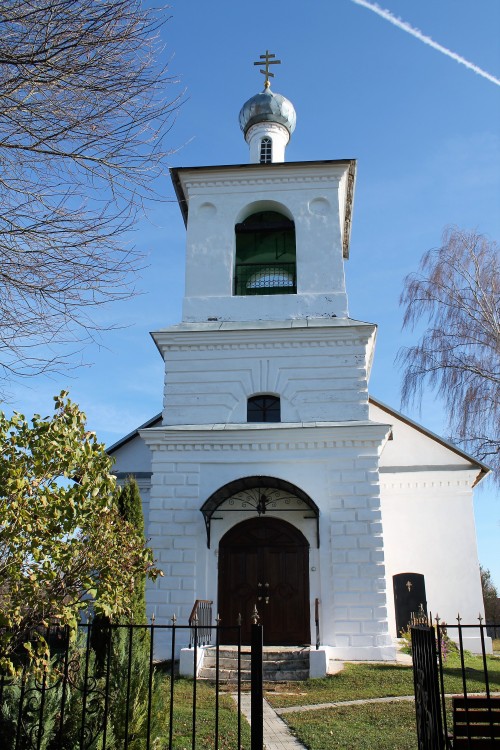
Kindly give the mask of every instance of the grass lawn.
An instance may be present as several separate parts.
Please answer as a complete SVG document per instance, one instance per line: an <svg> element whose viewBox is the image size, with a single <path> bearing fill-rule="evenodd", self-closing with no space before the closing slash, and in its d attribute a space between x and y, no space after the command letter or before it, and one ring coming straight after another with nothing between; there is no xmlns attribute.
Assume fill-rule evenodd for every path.
<svg viewBox="0 0 500 750"><path fill-rule="evenodd" d="M275 687L267 684L266 698L273 707L283 707L382 697L390 697L413 695L413 674L411 666L388 664L358 664L348 663L342 672L319 679L312 679L301 682L281 683ZM446 693L463 693L463 687L458 654L451 653L444 666L444 684ZM480 692L484 690L484 677L481 657L468 655L465 661L467 680L467 689L471 692ZM500 691L500 658L495 655L487 659L490 685L491 691Z"/></svg>
<svg viewBox="0 0 500 750"><path fill-rule="evenodd" d="M365 698L390 697L413 694L413 675L411 667L402 666L391 664L354 664L348 663L340 673L323 678L311 679L301 682L280 683L275 689L269 689L265 691L265 697L273 707L280 707L353 700Z"/></svg>
<svg viewBox="0 0 500 750"><path fill-rule="evenodd" d="M354 750L414 750L417 744L415 710L414 702L397 701L380 704L366 704L319 709L312 711L285 713L283 717L299 740L311 750L326 750L332 748L348 748ZM346 664L342 672L325 678L296 682L282 683L276 686L267 685L266 698L273 707L287 707L374 698L413 695L413 673L411 667L391 664L360 664ZM468 692L483 692L485 688L482 657L467 655L465 659ZM445 693L463 693L459 654L452 653L448 657L444 669ZM488 657L488 671L491 691L500 692L500 657Z"/></svg>
<svg viewBox="0 0 500 750"><path fill-rule="evenodd" d="M337 748L346 750L415 750L417 743L414 703L400 701L396 703L373 704L285 714L286 720L296 737L311 750L328 750Z"/></svg>
<svg viewBox="0 0 500 750"><path fill-rule="evenodd" d="M173 746L174 750L192 750L192 699L193 681L183 678L174 681ZM209 750L214 747L215 727L215 687L211 684L199 681L197 685L196 714L196 747L202 750ZM156 739L155 750L162 750L168 747L169 733L170 678L163 677L154 701L153 729L151 739ZM218 747L222 750L238 750L237 735L237 716L236 705L229 694L219 694L219 730ZM250 728L245 718L241 719L241 749L246 750L250 749Z"/></svg>

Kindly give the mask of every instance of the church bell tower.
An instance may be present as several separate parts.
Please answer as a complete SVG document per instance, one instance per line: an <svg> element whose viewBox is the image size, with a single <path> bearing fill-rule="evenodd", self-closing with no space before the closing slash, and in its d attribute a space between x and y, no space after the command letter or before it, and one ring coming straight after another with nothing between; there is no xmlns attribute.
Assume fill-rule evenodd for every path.
<svg viewBox="0 0 500 750"><path fill-rule="evenodd" d="M257 606L268 645L320 644L314 663L327 665L329 659L394 659L394 651L387 630L386 591L378 470L379 454L389 435L389 426L368 420L368 381L377 327L349 318L343 266L348 257L356 168L354 159L285 163L285 150L295 128L296 116L292 102L270 89L271 65L278 63L268 51L257 64L264 66L265 89L244 103L238 119L250 152L248 164L171 169L171 174L186 227L186 282L182 322L152 334L166 364L162 425L140 432L152 452L153 469L148 536L165 569L165 577L148 594L159 620L175 611L179 619L186 620L196 599L212 600L224 624L231 625L242 614L244 639L253 606ZM315 614L319 610L320 630L316 633Z"/></svg>

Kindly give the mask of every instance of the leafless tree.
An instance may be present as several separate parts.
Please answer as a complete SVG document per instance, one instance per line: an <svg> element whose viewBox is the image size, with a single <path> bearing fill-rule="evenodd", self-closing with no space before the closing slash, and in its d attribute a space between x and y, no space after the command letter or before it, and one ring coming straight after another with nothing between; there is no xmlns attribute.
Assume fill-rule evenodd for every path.
<svg viewBox="0 0 500 750"><path fill-rule="evenodd" d="M421 261L419 271L406 276L400 301L405 307L403 327L412 328L423 321L428 326L416 345L401 350L398 357L404 368L402 395L403 405L422 397L424 386L428 384L442 397L448 416L452 439L496 470L496 479L500 479L500 262L498 245L481 234L448 228L443 235L441 247L426 252Z"/></svg>
<svg viewBox="0 0 500 750"><path fill-rule="evenodd" d="M164 142L179 100L167 95L168 85L175 81L168 75L159 34L167 17L165 9L142 8L140 0L3 0L0 8L0 380L61 368L69 354L67 346L91 338L99 327L95 321L95 308L110 300L122 299L133 293L134 272L141 264L140 253L125 243L124 234L142 214L145 200L155 197L155 179L163 172L167 153Z"/></svg>

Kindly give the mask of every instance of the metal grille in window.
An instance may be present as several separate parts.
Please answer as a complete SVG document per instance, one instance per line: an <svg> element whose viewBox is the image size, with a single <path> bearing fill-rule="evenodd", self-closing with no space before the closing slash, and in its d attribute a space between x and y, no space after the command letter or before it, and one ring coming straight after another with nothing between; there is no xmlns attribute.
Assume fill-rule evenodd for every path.
<svg viewBox="0 0 500 750"><path fill-rule="evenodd" d="M278 288L295 287L295 283L294 274L283 268L284 263L277 266L272 266L268 265L251 274L246 283L247 290L263 288Z"/></svg>
<svg viewBox="0 0 500 750"><path fill-rule="evenodd" d="M272 159L272 140L268 137L266 137L261 140L260 157L260 163L271 163Z"/></svg>
<svg viewBox="0 0 500 750"><path fill-rule="evenodd" d="M235 271L235 293L245 295L268 294L291 294L296 293L296 282L295 263L284 263L280 262L275 265L268 263L257 263L237 264Z"/></svg>
<svg viewBox="0 0 500 750"><path fill-rule="evenodd" d="M247 404L247 422L280 422L281 418L280 411L280 401L279 397L268 395L260 395L249 398Z"/></svg>

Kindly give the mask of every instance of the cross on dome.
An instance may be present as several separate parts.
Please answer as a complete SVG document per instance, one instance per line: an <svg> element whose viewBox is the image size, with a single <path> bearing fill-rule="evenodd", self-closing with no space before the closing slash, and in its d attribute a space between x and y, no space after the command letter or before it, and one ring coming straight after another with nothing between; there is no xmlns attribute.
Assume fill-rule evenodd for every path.
<svg viewBox="0 0 500 750"><path fill-rule="evenodd" d="M269 66L275 64L281 64L281 60L270 59L276 57L275 53L270 53L269 50L266 50L265 54L259 56L260 60L253 63L255 67L256 66L265 65L265 69L259 71L266 77L265 84L266 89L270 87L270 83L269 78L274 77L274 73L269 70Z"/></svg>

